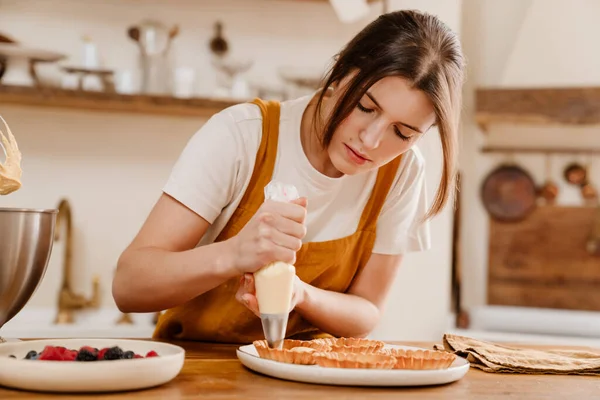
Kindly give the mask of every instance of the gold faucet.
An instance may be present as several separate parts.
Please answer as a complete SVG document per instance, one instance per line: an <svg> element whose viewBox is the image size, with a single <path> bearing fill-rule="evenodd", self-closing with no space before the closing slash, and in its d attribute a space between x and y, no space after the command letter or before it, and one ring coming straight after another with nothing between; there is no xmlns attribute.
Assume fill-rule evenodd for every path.
<svg viewBox="0 0 600 400"><path fill-rule="evenodd" d="M72 286L72 215L70 203L65 199L61 199L58 206L58 212L55 230L55 241L59 241L61 228L65 229L65 251L63 269L62 283L58 298L58 312L55 321L56 324L68 324L74 322L74 310L89 308L97 308L99 305L99 277L95 276L93 280L93 291L91 299L87 299L83 296L74 292Z"/></svg>

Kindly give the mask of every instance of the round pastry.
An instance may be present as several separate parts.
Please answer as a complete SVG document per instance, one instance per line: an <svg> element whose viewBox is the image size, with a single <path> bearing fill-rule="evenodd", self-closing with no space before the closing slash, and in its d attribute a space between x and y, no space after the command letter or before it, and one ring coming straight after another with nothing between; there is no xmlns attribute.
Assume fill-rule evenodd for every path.
<svg viewBox="0 0 600 400"><path fill-rule="evenodd" d="M253 344L261 358L287 363L306 365L314 365L313 352L325 352L330 351L330 347L323 342L315 340L313 341L305 341L288 339L284 340L282 348L278 349L269 348L266 340L262 340L254 341Z"/></svg>
<svg viewBox="0 0 600 400"><path fill-rule="evenodd" d="M349 368L372 369L392 369L396 363L396 359L392 356L387 354L379 353L364 354L356 353L326 352L315 352L312 356L318 366L329 368Z"/></svg>
<svg viewBox="0 0 600 400"><path fill-rule="evenodd" d="M428 370L437 369L446 369L453 363L456 358L454 354L442 351L426 350L391 349L386 349L382 351L392 356L396 359L394 369Z"/></svg>

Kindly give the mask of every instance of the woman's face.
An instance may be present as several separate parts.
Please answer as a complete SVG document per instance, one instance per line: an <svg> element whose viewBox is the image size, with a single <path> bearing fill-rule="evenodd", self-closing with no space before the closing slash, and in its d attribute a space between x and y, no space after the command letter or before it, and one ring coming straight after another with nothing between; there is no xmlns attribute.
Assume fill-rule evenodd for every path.
<svg viewBox="0 0 600 400"><path fill-rule="evenodd" d="M435 122L435 114L433 106L424 93L411 87L406 79L399 77L386 77L373 84L359 101L358 105L338 127L335 132L328 148L329 157L334 168L342 174L351 175L375 169L389 162L409 149ZM336 104L350 78L346 78L334 89L328 102L330 106Z"/></svg>

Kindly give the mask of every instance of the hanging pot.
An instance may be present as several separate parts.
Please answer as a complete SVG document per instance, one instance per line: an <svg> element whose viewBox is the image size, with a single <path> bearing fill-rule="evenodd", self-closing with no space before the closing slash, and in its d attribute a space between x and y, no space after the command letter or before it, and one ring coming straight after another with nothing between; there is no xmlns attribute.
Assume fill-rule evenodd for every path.
<svg viewBox="0 0 600 400"><path fill-rule="evenodd" d="M481 189L481 195L484 207L491 217L499 221L506 222L514 222L522 220L526 217L535 209L538 193L535 182L529 173L519 166L514 164L503 164L498 167L488 174L484 180Z"/></svg>

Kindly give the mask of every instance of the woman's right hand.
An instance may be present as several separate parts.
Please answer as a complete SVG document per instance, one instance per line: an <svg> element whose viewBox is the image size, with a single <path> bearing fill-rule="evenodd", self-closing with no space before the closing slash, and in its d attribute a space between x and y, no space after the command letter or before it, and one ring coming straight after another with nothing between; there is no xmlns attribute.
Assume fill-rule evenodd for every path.
<svg viewBox="0 0 600 400"><path fill-rule="evenodd" d="M294 264L296 259L296 252L302 247L302 239L306 233L305 223L307 201L305 197L289 202L283 202L268 200L263 203L256 213L238 234L230 239L235 261L236 270L241 274L254 272L271 262L280 261Z"/></svg>

